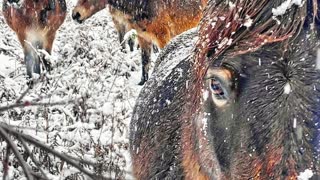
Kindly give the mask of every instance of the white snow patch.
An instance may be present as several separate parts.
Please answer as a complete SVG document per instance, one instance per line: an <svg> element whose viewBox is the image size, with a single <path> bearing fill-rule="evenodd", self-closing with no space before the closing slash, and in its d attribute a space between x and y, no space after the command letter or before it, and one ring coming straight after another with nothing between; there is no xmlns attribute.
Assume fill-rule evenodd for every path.
<svg viewBox="0 0 320 180"><path fill-rule="evenodd" d="M3 77L7 77L10 73L10 72L14 70L15 69L11 68L16 66L16 62L15 60L11 60L10 57L3 54L0 54L0 59L1 63L0 70L0 78L1 76Z"/></svg>
<svg viewBox="0 0 320 180"><path fill-rule="evenodd" d="M297 119L295 117L293 120L293 128L296 128L297 126Z"/></svg>
<svg viewBox="0 0 320 180"><path fill-rule="evenodd" d="M103 113L103 114L108 115L108 114L112 114L113 110L113 105L109 102L108 102L104 104L101 110Z"/></svg>
<svg viewBox="0 0 320 180"><path fill-rule="evenodd" d="M236 7L235 3L232 3L231 0L228 4L230 8L231 9L232 9Z"/></svg>
<svg viewBox="0 0 320 180"><path fill-rule="evenodd" d="M290 94L291 90L291 86L290 83L287 82L284 87L284 94Z"/></svg>
<svg viewBox="0 0 320 180"><path fill-rule="evenodd" d="M205 100L206 102L209 96L209 91L208 90L204 90L203 95L204 102Z"/></svg>
<svg viewBox="0 0 320 180"><path fill-rule="evenodd" d="M320 70L320 49L317 50L316 64L316 69L319 70Z"/></svg>
<svg viewBox="0 0 320 180"><path fill-rule="evenodd" d="M281 4L281 5L276 8L274 8L273 7L272 12L274 16L279 16L285 14L286 11L291 8L292 5L302 6L304 2L301 0L286 0L286 1Z"/></svg>
<svg viewBox="0 0 320 180"><path fill-rule="evenodd" d="M207 118L203 118L202 121L203 126L202 129L204 131L204 135L207 135L207 126L208 128L207 124L208 120Z"/></svg>
<svg viewBox="0 0 320 180"><path fill-rule="evenodd" d="M169 105L171 104L171 101L167 99L166 100L166 104Z"/></svg>
<svg viewBox="0 0 320 180"><path fill-rule="evenodd" d="M252 26L253 22L253 21L247 14L245 21L243 25L248 28Z"/></svg>
<svg viewBox="0 0 320 180"><path fill-rule="evenodd" d="M307 168L304 172L300 172L299 177L298 175L298 180L309 180L313 175L313 174L312 170L308 169Z"/></svg>
<svg viewBox="0 0 320 180"><path fill-rule="evenodd" d="M261 58L259 58L259 65L260 67L262 63L261 62Z"/></svg>
<svg viewBox="0 0 320 180"><path fill-rule="evenodd" d="M136 39L134 38L138 35L137 34L136 30L132 29L131 30L127 32L124 36L124 41L125 41L131 38Z"/></svg>
<svg viewBox="0 0 320 180"><path fill-rule="evenodd" d="M218 46L218 49L220 49L226 45L231 45L233 40L230 38L230 39L226 37L225 37Z"/></svg>

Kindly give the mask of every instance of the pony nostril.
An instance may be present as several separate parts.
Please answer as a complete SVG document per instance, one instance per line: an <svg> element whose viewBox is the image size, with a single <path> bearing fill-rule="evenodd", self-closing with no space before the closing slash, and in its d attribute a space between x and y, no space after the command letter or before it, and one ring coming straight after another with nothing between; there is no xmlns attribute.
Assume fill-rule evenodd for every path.
<svg viewBox="0 0 320 180"><path fill-rule="evenodd" d="M78 20L80 17L81 16L79 12L75 12L77 13L73 13L72 17L74 20Z"/></svg>
<svg viewBox="0 0 320 180"><path fill-rule="evenodd" d="M76 12L76 13L72 15L72 18L78 22L81 23L82 21L81 19L80 21L81 14L78 12Z"/></svg>

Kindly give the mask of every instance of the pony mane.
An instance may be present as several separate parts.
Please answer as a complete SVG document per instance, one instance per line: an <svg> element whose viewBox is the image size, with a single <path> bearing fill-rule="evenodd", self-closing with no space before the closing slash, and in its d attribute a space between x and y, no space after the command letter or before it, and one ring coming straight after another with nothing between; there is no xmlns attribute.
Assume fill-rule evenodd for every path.
<svg viewBox="0 0 320 180"><path fill-rule="evenodd" d="M263 0L259 1L245 0L232 0L228 1L224 0L210 0L210 4L206 10L200 26L199 40L196 47L204 50L196 52L197 57L197 61L202 61L207 57L211 57L210 59L214 60L227 49L232 46L233 52L230 54L241 54L256 50L265 44L287 40L298 34L309 18L313 19L311 23L314 22L317 15L318 7L318 0Z"/></svg>
<svg viewBox="0 0 320 180"><path fill-rule="evenodd" d="M147 0L107 0L108 4L112 6L112 7L116 9L132 16L134 20L139 20L151 18L152 15L150 7L147 6L151 3Z"/></svg>

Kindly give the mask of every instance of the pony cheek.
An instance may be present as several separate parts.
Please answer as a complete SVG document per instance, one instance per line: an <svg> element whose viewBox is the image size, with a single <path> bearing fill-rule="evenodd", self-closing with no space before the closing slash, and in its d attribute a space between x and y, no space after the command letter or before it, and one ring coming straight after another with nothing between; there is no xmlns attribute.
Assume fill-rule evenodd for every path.
<svg viewBox="0 0 320 180"><path fill-rule="evenodd" d="M213 137L213 133L211 129L210 128L210 123L213 119L212 115L203 111L200 112L194 119L195 121L194 126L196 126L194 133L195 133L194 137L195 137L196 146L195 147L199 153L197 158L199 161L201 165L202 169L206 174L214 179L217 179L222 176L222 173L218 158L216 154L214 146L212 143Z"/></svg>
<svg viewBox="0 0 320 180"><path fill-rule="evenodd" d="M313 143L312 143L314 147L314 153L317 158L320 159L320 116L319 118L318 116L314 118L314 120L316 128L315 127L316 131L314 133ZM318 110L319 112L320 110L320 109Z"/></svg>

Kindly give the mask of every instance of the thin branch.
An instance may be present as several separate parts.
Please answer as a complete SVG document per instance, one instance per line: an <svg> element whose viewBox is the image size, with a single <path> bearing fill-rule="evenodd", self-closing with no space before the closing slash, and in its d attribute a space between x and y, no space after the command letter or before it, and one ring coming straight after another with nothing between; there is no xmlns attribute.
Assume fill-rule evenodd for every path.
<svg viewBox="0 0 320 180"><path fill-rule="evenodd" d="M69 156L70 159L77 161L80 163L93 166L96 166L97 164L98 163L94 162L86 160L80 158L80 155L77 159L77 157ZM74 153L76 153L75 151Z"/></svg>
<svg viewBox="0 0 320 180"><path fill-rule="evenodd" d="M45 178L37 173L32 171L31 173L33 176L33 178L34 176L36 180L49 180L51 179Z"/></svg>
<svg viewBox="0 0 320 180"><path fill-rule="evenodd" d="M37 141L33 138L29 136L16 131L13 129L8 125L4 123L0 123L0 128L6 129L5 130L9 133L17 137L20 137L26 141L36 146L41 148L46 151L56 156L62 160L68 163L91 178L94 179L100 179L111 180L111 178L104 178L103 176L99 176L92 173L86 169L83 168L77 163L72 160L74 158L70 158L68 155L62 154L56 151L50 147L42 143Z"/></svg>
<svg viewBox="0 0 320 180"><path fill-rule="evenodd" d="M130 38L134 39L135 37L136 39L137 35L135 31L136 30L130 30L130 31L126 33L124 38L122 42L120 42L120 47L113 50L110 54L113 56L115 52L116 53L118 50L119 52L122 48L121 46ZM105 67L108 61L105 61L99 70L101 70L102 67Z"/></svg>
<svg viewBox="0 0 320 180"><path fill-rule="evenodd" d="M28 87L20 96L16 101L16 103L19 103L26 95L30 90L31 88L32 90L32 86L28 86Z"/></svg>
<svg viewBox="0 0 320 180"><path fill-rule="evenodd" d="M31 159L38 168L44 177L44 178L41 179L49 179L46 175L44 171L41 167L40 163L36 160L28 147L23 139L19 136L18 138L22 144L26 152L27 152Z"/></svg>
<svg viewBox="0 0 320 180"><path fill-rule="evenodd" d="M21 107L40 106L48 106L63 105L73 103L77 101L73 100L67 100L69 101L53 102L28 102L28 101L21 103L17 103L10 105L2 107L0 107L0 112L6 111L10 109Z"/></svg>
<svg viewBox="0 0 320 180"><path fill-rule="evenodd" d="M70 112L67 111L66 108L62 108L62 112L68 117L70 117L73 122L76 122L76 118L73 117Z"/></svg>
<svg viewBox="0 0 320 180"><path fill-rule="evenodd" d="M38 79L33 81L34 84L31 86L29 85L28 87L20 96L16 101L16 103L19 103L27 94L32 88L32 87L40 82L40 80Z"/></svg>
<svg viewBox="0 0 320 180"><path fill-rule="evenodd" d="M119 63L116 69L115 76L112 83L106 99L109 99L109 97L113 88L115 84L115 82L118 77L118 73L120 69L120 65L123 63ZM102 133L104 122L103 122L101 126L100 132L98 140L100 141ZM1 109L0 111L1 113Z"/></svg>
<svg viewBox="0 0 320 180"><path fill-rule="evenodd" d="M33 178L29 170L29 167L28 166L19 152L16 145L13 143L11 139L7 134L2 126L0 126L0 136L1 134L3 138L4 138L8 145L10 145L11 148L13 152L17 158L20 163L23 170L27 179L29 180L33 180Z"/></svg>
<svg viewBox="0 0 320 180"><path fill-rule="evenodd" d="M10 154L10 148L9 144L7 144L6 155L6 156L3 162L3 172L4 170L3 175L3 180L6 180L7 179L8 171L9 158Z"/></svg>
<svg viewBox="0 0 320 180"><path fill-rule="evenodd" d="M32 44L30 41L24 40L25 43L30 46L30 48L34 50L36 53L37 51L37 50Z"/></svg>

